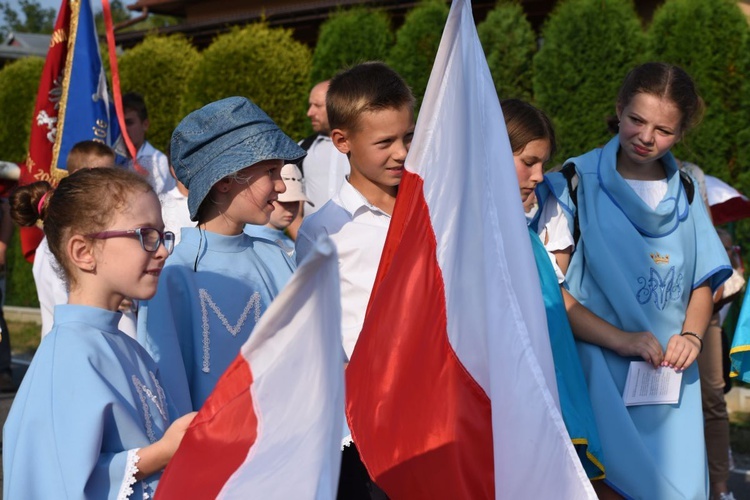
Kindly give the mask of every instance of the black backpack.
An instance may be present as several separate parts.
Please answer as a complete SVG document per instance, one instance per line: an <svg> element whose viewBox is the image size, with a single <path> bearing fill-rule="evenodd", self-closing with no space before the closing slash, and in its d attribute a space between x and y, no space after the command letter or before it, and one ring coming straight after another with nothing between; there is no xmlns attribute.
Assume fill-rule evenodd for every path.
<svg viewBox="0 0 750 500"><path fill-rule="evenodd" d="M571 200L574 206L577 207L577 193L578 177L576 172L574 163L568 163L562 167L561 172L566 180ZM680 180L685 190L689 205L693 201L695 193L695 187L692 179L688 174L679 169ZM580 237L580 230L577 209L576 211L574 221L573 239L576 246Z"/></svg>

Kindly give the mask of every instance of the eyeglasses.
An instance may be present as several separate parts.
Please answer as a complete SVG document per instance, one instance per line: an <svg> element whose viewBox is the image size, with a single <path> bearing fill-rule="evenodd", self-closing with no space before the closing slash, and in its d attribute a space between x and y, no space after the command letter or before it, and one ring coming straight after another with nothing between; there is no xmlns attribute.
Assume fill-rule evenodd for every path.
<svg viewBox="0 0 750 500"><path fill-rule="evenodd" d="M85 235L88 237L98 239L107 239L116 237L133 236L138 236L143 249L148 252L156 252L162 243L169 254L171 254L174 248L175 242L175 234L170 231L161 232L154 228L146 227L142 227L130 230L112 231L105 231Z"/></svg>

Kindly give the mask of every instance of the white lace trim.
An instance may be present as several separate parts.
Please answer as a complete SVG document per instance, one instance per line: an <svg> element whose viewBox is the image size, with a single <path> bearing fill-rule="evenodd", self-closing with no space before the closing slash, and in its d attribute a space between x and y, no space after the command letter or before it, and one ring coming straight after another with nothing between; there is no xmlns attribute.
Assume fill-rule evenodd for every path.
<svg viewBox="0 0 750 500"><path fill-rule="evenodd" d="M352 445L353 441L351 434L348 434L347 436L342 439L341 446L342 451L346 448Z"/></svg>
<svg viewBox="0 0 750 500"><path fill-rule="evenodd" d="M125 474L116 500L127 500L133 493L133 489L132 487L137 481L135 476L139 471L137 464L140 460L140 456L138 454L139 449L128 450L125 469Z"/></svg>
<svg viewBox="0 0 750 500"><path fill-rule="evenodd" d="M261 317L261 297L259 292L254 292L248 301L242 313L234 326L230 325L226 317L216 304L207 290L200 288L199 293L200 302L201 306L203 338L203 355L202 370L205 374L210 372L210 325L208 317L208 309L210 308L216 315L228 332L234 337L239 333L247 318L252 308L254 308L254 320L256 324Z"/></svg>

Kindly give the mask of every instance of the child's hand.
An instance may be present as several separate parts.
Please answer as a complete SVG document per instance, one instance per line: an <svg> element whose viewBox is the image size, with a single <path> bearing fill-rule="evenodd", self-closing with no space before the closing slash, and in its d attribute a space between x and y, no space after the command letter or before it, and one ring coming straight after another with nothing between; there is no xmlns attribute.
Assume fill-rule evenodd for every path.
<svg viewBox="0 0 750 500"><path fill-rule="evenodd" d="M181 442L188 427L197 414L197 412L191 412L175 420L166 431L160 442L163 442L165 454L168 454L167 460L171 459Z"/></svg>
<svg viewBox="0 0 750 500"><path fill-rule="evenodd" d="M678 371L682 371L688 368L696 359L700 351L700 342L697 338L688 335L684 336L678 334L672 336L668 343L666 353L660 366L668 366Z"/></svg>
<svg viewBox="0 0 750 500"><path fill-rule="evenodd" d="M620 337L620 342L616 350L617 354L624 357L630 357L637 356L642 358L656 368L661 364L664 358L661 345L654 335L650 332L646 331L640 332L624 332Z"/></svg>
<svg viewBox="0 0 750 500"><path fill-rule="evenodd" d="M171 458L172 458L180 444L188 427L198 412L193 412L185 415L174 421L169 427L162 438L156 442L139 450L140 461L137 464L139 472L135 475L136 480L141 480L155 473L164 469Z"/></svg>

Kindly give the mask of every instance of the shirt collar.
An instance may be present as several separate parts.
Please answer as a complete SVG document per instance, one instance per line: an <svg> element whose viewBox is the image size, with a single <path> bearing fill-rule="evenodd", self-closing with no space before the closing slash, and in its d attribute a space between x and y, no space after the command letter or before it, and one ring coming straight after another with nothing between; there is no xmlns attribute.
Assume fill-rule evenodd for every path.
<svg viewBox="0 0 750 500"><path fill-rule="evenodd" d="M391 216L379 208L369 203L365 197L355 188L350 184L348 175L342 184L338 196L341 206L353 217L355 217L364 211L370 211L390 218Z"/></svg>

